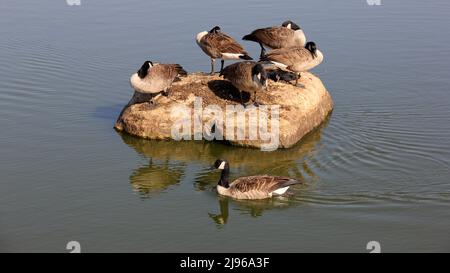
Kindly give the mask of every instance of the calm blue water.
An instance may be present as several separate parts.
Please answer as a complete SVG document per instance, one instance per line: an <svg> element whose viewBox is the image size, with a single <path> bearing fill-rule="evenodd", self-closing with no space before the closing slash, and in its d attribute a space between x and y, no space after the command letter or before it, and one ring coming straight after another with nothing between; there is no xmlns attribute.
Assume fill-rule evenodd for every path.
<svg viewBox="0 0 450 273"><path fill-rule="evenodd" d="M378 240L384 252L411 251L450 251L450 101L448 97L450 84L450 2L445 0L425 1L414 0L382 1L383 6L368 6L365 0L337 1L230 1L226 3L203 1L155 1L81 0L81 6L68 6L65 1L1 1L0 9L0 251L64 252L67 241L78 240L84 252L109 251L160 252L164 251L203 252L244 251L272 252L339 251L366 252L367 241ZM146 59L180 63L189 71L209 71L209 61L193 40L196 33L220 24L223 31L237 38L258 27L277 25L288 18L297 22L325 54L326 61L313 71L321 78L334 99L335 109L328 121L294 148L270 153L231 147L215 143L190 142L180 143L147 141L120 134L113 130L115 119L132 94L127 79ZM218 157L230 160L233 177L262 173L288 175L305 181L290 198L254 202L239 202L218 197L214 190L219 174L209 170L211 163ZM254 57L260 55L257 43L241 42Z"/></svg>

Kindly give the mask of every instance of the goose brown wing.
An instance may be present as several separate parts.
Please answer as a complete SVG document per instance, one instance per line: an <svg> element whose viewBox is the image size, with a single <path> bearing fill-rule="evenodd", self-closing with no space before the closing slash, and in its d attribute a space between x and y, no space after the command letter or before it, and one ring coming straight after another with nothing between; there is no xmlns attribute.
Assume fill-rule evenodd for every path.
<svg viewBox="0 0 450 273"><path fill-rule="evenodd" d="M230 188L231 191L244 192L254 191L261 192L266 192L270 193L280 188L300 183L298 180L292 179L288 177L276 176L270 176L264 175L262 176L254 176L242 177L237 179L231 183Z"/></svg>
<svg viewBox="0 0 450 273"><path fill-rule="evenodd" d="M229 79L230 80L245 77L251 70L254 64L250 62L239 62L226 66L221 73L221 75L223 75L225 79Z"/></svg>
<svg viewBox="0 0 450 273"><path fill-rule="evenodd" d="M180 64L168 64L165 66L169 66L171 71L171 76L174 73L176 73L176 76L187 76L187 73Z"/></svg>
<svg viewBox="0 0 450 273"><path fill-rule="evenodd" d="M244 90L249 92L254 90L255 88L252 77L251 73L253 66L256 64L252 62L239 62L225 67L221 74L225 79L229 80L234 86L240 90Z"/></svg>
<svg viewBox="0 0 450 273"><path fill-rule="evenodd" d="M293 30L289 29L285 27L270 27L266 28L258 29L254 31L253 31L251 35L252 35L260 42L272 48L278 48L285 47L287 43L291 38L293 34Z"/></svg>
<svg viewBox="0 0 450 273"><path fill-rule="evenodd" d="M179 64L155 64L150 70L148 76L144 80L148 82L156 90L161 91L171 86L177 75L186 73Z"/></svg>
<svg viewBox="0 0 450 273"><path fill-rule="evenodd" d="M223 33L211 33L211 34L207 36L211 36L211 40L221 53L224 53L247 54L247 53L241 45L231 37Z"/></svg>
<svg viewBox="0 0 450 273"><path fill-rule="evenodd" d="M312 61L313 57L311 53L306 49L302 47L291 47L289 48L285 48L277 49L270 51L267 55L262 58L262 60L267 61L272 61L276 62L281 63L288 66L288 67L292 67L299 64L308 63Z"/></svg>

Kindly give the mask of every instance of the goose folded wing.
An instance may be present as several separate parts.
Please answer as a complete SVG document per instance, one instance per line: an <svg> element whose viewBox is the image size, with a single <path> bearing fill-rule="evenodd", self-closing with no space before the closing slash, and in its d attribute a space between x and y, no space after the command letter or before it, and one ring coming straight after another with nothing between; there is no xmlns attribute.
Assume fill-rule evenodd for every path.
<svg viewBox="0 0 450 273"><path fill-rule="evenodd" d="M264 43L273 48L278 48L282 47L284 41L288 39L291 34L292 30L288 29L284 27L270 27L268 28L260 29L256 30L252 33L258 40Z"/></svg>
<svg viewBox="0 0 450 273"><path fill-rule="evenodd" d="M274 176L250 176L248 177L243 177L236 180L232 183L232 188L240 192L258 191L263 192L272 192L278 189L286 187L291 185L300 183L299 181L292 179L288 177Z"/></svg>
<svg viewBox="0 0 450 273"><path fill-rule="evenodd" d="M270 52L266 56L261 59L263 60L276 62L281 63L289 67L292 67L296 65L306 63L312 61L312 57L311 53L307 50L303 48L297 47L287 48L277 49Z"/></svg>
<svg viewBox="0 0 450 273"><path fill-rule="evenodd" d="M216 42L217 40L218 47L221 53L232 53L239 54L237 53L247 54L241 45L238 43L231 37L225 34L222 34L222 33L215 36Z"/></svg>
<svg viewBox="0 0 450 273"><path fill-rule="evenodd" d="M178 74L177 69L175 65L167 64L157 64L152 67L149 73L148 77L144 78L147 83L153 87L151 88L155 90L153 91L162 91L170 86Z"/></svg>

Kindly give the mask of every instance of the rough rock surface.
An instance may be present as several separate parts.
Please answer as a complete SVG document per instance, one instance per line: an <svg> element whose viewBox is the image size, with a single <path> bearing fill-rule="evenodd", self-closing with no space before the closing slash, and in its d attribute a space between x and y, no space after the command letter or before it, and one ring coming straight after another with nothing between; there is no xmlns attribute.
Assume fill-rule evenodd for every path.
<svg viewBox="0 0 450 273"><path fill-rule="evenodd" d="M174 124L183 120L192 124L188 134L184 134L185 139L197 139L205 135L216 121L213 131L215 136L222 135L224 140L234 145L249 147L262 148L269 143L275 143L278 148L289 148L322 123L333 109L333 100L319 78L307 71L300 76L299 87L283 82L269 81L268 90L257 93L257 100L261 105L257 107L245 107L246 116L244 126L237 127L235 114L226 112L227 105L240 105L240 96L237 89L217 75L198 73L191 74L174 83L168 96L159 96L154 99L154 103L150 103L150 96L135 92L131 100L124 108L117 120L115 128L120 131L124 131L132 135L150 139L163 140L173 139ZM272 138L276 136L276 141L264 139L260 134L252 138L249 134L249 126L258 125L258 120L249 118L249 111L259 111L258 118L265 113L268 117L267 122L268 133L273 133L272 127L277 128L271 122L273 115L273 105L279 105L278 134L271 134ZM210 105L216 105L224 111L222 115L204 111L205 107ZM199 112L195 110L194 103L198 98L202 99L203 111ZM186 113L174 112L173 108L182 106L192 111ZM204 127L204 131L200 131L193 120L198 117ZM244 102L250 103L250 94L243 92ZM231 125L235 125L238 130L226 130ZM223 122L218 124L218 115ZM268 150L274 149L264 148Z"/></svg>

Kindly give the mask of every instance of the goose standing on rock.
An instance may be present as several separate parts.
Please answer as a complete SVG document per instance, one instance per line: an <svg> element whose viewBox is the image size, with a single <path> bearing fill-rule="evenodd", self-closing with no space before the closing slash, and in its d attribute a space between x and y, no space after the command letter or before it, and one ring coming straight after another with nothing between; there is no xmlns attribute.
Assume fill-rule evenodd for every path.
<svg viewBox="0 0 450 273"><path fill-rule="evenodd" d="M265 67L275 66L275 67L284 71L291 72L296 74L296 80L295 85L297 85L298 81L301 72L307 71L317 66L323 61L324 57L322 53L316 46L315 42L309 42L303 47L295 47L276 49L271 51L266 55L261 58L261 61L264 62Z"/></svg>
<svg viewBox="0 0 450 273"><path fill-rule="evenodd" d="M306 42L306 38L304 33L302 29L296 24L291 21L286 21L280 26L276 26L258 29L247 35L242 38L244 40L253 41L259 43L261 50L261 57L265 55L265 50L264 46L268 47L272 49L276 49L296 46L303 47Z"/></svg>
<svg viewBox="0 0 450 273"><path fill-rule="evenodd" d="M168 64L154 63L150 61L145 61L144 63L138 71L138 72L133 74L130 79L130 83L133 88L136 92L147 94L153 94L164 93L167 97L168 91L174 81L180 76L187 76L187 72L178 64ZM153 98L151 102L153 103Z"/></svg>
<svg viewBox="0 0 450 273"><path fill-rule="evenodd" d="M267 78L267 74L263 66L255 62L248 61L244 62L238 62L230 65L224 68L220 74L222 76L229 81L238 89L240 93L241 103L245 106L243 102L242 95L242 91L254 92L253 102L257 107L258 103L256 101L256 93L263 89L267 89L268 83Z"/></svg>
<svg viewBox="0 0 450 273"><path fill-rule="evenodd" d="M204 31L197 34L196 39L197 43L200 47L211 59L211 75L214 74L214 69L215 59L221 59L221 71L223 70L224 60L237 60L241 59L246 60L252 60L252 59L240 44L231 37L224 33L220 31L220 27L216 26L208 32Z"/></svg>
<svg viewBox="0 0 450 273"><path fill-rule="evenodd" d="M217 188L218 193L221 195L227 196L238 199L261 199L270 198L273 196L281 195L285 194L291 185L302 183L297 180L288 177L263 175L255 176L241 177L235 180L231 183L229 183L229 165L227 161L217 159L214 164L215 168L222 170L221 177L218 183Z"/></svg>

